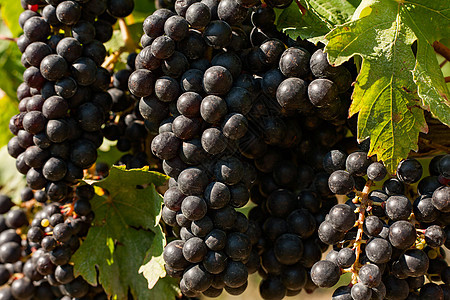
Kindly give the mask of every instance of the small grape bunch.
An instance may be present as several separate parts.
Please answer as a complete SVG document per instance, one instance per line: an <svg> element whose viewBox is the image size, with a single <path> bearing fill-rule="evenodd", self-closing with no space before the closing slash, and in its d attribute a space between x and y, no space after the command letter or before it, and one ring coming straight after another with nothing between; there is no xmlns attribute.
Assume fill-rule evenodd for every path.
<svg viewBox="0 0 450 300"><path fill-rule="evenodd" d="M375 299L444 299L444 295L448 296L450 291L448 275L450 269L445 261L445 253L442 246L448 247L450 189L448 185L449 155L435 157L429 164L430 176L422 178L423 170L422 166L416 159L410 158L399 163L395 177L385 180L381 189L370 191L373 182L383 180L387 173L383 163L370 161L365 152L354 152L347 156L343 151L331 150L324 159L324 167L328 172L332 172L329 178L329 187L335 194L347 194L349 198L346 203L333 206L318 230L320 241L333 246L325 260L317 262L311 269L311 279L317 286L329 288L335 285L343 273L353 273L350 285L337 287L331 299L352 299L356 300ZM357 180L367 175L368 180L361 188L355 188ZM411 185L418 182L417 192ZM416 197L415 201L411 201L411 196Z"/></svg>

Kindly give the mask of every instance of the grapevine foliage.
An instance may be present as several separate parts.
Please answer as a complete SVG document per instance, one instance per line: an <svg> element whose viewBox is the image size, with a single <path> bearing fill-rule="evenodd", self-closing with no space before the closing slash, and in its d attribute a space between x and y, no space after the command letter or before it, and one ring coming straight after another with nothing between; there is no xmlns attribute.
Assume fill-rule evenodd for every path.
<svg viewBox="0 0 450 300"><path fill-rule="evenodd" d="M375 155L386 163L390 172L394 173L396 165L407 156L410 150L417 150L417 143L419 132L427 132L427 126L421 108L428 110L443 123L449 125L450 107L448 89L433 49L433 43L449 35L450 22L448 1L410 1L372 0L362 2L355 11L352 20L337 26L327 34L326 29L330 27L330 18L324 20L317 31L312 31L309 25L305 31L301 24L318 24L324 17L324 13L313 6L316 1L309 1L305 7L313 7L306 14L293 3L279 18L278 28L288 28L284 31L291 35L322 40L321 36L326 34L326 49L331 63L339 65L356 55L362 56L363 60L359 76L356 81L352 105L350 109L350 116L359 113L358 122L358 137L360 141L370 137L371 143L370 155ZM413 53L412 46L417 41L417 54ZM282 15L290 14L285 20Z"/></svg>
<svg viewBox="0 0 450 300"><path fill-rule="evenodd" d="M99 271L98 278L108 295L122 299L126 298L128 289L138 299L170 299L178 293L174 283L169 279L160 280L152 290L147 289L147 283L144 277L137 273L144 259L162 253L162 247L158 247L159 243L164 243L164 237L159 225L162 197L155 191L155 185L162 185L166 179L164 175L144 169L127 170L123 167L113 167L109 175L106 179L89 183L103 190L105 194L101 196L96 196L91 202L95 216L94 223L85 241L73 257L76 275L82 275L90 284L97 284L97 266ZM136 185L146 185L145 188L136 188ZM166 274L157 273L162 277Z"/></svg>
<svg viewBox="0 0 450 300"><path fill-rule="evenodd" d="M428 131L423 109L429 111L444 124L450 125L450 93L433 48L434 43L450 36L450 2L443 0L430 1L419 0L297 0L285 9L277 11L277 27L293 38L299 38L326 44L325 50L332 64L339 65L357 56L362 58L359 75L356 81L349 115L358 115L358 140L371 139L369 155L377 155L379 161L383 161L391 173L395 173L395 168L401 160L407 157L410 150L416 150L419 133ZM162 255L164 248L168 242L160 224L162 197L155 188L164 184L168 177L145 168L128 170L123 167L113 167L106 179L86 182L96 188L97 194L91 202L95 218L87 237L72 259L76 275L80 275L92 285L101 284L108 295L114 299L126 299L129 292L137 299L157 299L168 300L181 295L177 281L167 276ZM21 53L13 42L0 40L0 147L5 145L11 137L8 127L9 117L17 113L16 88L22 80L23 67L20 62ZM133 42L124 41L121 28L115 27L112 40L105 44L108 54L126 48L113 66L115 71L124 69L128 52L136 51L142 32L143 20L155 10L153 0L135 0L136 5L128 29ZM0 151L0 157L4 158L0 167L0 192L14 195L18 200L20 189L26 185L23 176L16 172L14 162L2 147ZM0 0L0 35L13 38L21 34L18 18L22 9L18 0ZM122 155L116 147L107 145L99 150L99 160L111 165Z"/></svg>

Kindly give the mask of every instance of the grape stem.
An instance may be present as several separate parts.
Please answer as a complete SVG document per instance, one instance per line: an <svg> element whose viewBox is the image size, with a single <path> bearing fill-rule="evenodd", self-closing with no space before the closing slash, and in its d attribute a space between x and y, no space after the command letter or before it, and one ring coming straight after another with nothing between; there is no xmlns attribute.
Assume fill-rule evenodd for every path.
<svg viewBox="0 0 450 300"><path fill-rule="evenodd" d="M3 40L12 42L16 42L17 40L17 39L9 37L2 35L0 35L0 40Z"/></svg>
<svg viewBox="0 0 450 300"><path fill-rule="evenodd" d="M131 36L130 32L125 20L123 18L119 18L118 20L119 26L121 32L122 38L124 42L124 46L120 47L117 51L115 51L110 55L106 58L102 65L103 68L114 68L114 65L117 61L122 53L127 52L129 53L134 51L136 48L136 44Z"/></svg>
<svg viewBox="0 0 450 300"><path fill-rule="evenodd" d="M436 53L437 53L443 56L445 59L450 61L450 49L443 44L438 41L435 41L432 45Z"/></svg>
<svg viewBox="0 0 450 300"><path fill-rule="evenodd" d="M351 268L352 276L352 284L356 284L358 281L358 273L361 266L360 261L359 263L361 252L361 246L363 243L362 239L363 233L363 224L364 224L366 208L368 208L371 204L368 198L369 193L372 185L372 181L368 180L363 188L362 192L358 193L354 200L358 199L360 203L359 212L359 217L356 223L358 229L356 238L353 247L355 251L356 258L354 263Z"/></svg>

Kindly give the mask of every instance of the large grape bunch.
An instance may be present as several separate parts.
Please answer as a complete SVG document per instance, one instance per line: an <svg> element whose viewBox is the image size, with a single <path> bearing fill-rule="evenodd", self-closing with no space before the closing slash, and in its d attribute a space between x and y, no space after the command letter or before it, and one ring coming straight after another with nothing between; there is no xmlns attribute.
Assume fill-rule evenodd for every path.
<svg viewBox="0 0 450 300"><path fill-rule="evenodd" d="M113 26L117 20L130 14L134 6L133 0L105 1L54 1L26 0L21 2L24 9L19 18L19 24L25 33L16 40L22 55L22 63L26 68L23 77L24 81L17 90L20 113L12 117L9 126L14 136L8 144L8 153L16 159L17 170L25 175L28 186L21 191L22 204L18 208L7 195L0 195L1 228L0 241L1 299L70 299L74 298L103 299L106 295L101 286L91 286L80 277L75 277L70 260L90 228L94 215L91 209L90 201L94 195L94 189L87 185L79 186L78 181L97 160L97 149L103 141L102 125L110 117L110 113L117 104L110 88L111 73L101 66L105 58L106 50L103 44L111 38ZM108 175L108 169L99 164L95 173L97 179Z"/></svg>
<svg viewBox="0 0 450 300"><path fill-rule="evenodd" d="M72 254L80 247L81 240L86 236L94 216L91 210L89 202L94 195L94 190L89 184L72 188L66 201L76 201L75 206L67 205L62 207L57 203L45 203L47 199L44 190L34 191L28 186L21 191L21 205L17 205L6 195L0 193L0 299L38 299L43 300L83 298L88 299L106 299L106 295L101 286L91 286L80 276L74 277L73 266L70 262Z"/></svg>
<svg viewBox="0 0 450 300"><path fill-rule="evenodd" d="M247 275L259 271L268 275L261 285L261 294L270 300L277 284L281 284L281 296L298 293L306 285L307 271L319 259L325 247L317 237L317 227L335 200L328 188L328 175L322 170L322 157L334 146L343 139L349 90L352 79L350 72L344 67L335 68L329 65L325 54L320 49L305 41L294 41L276 30L274 7L284 7L290 3L243 4L232 0L216 1L175 1L174 11L165 8L157 10L144 21L141 42L143 49L136 55L134 72L129 76L128 87L133 96L140 97L139 111L149 132L158 133L151 141L151 152L161 160L164 172L171 177L169 188L165 193L162 217L166 224L172 226L172 233L178 238L169 243L164 250L167 274L180 279L180 287L184 295L194 297L203 294L212 297L218 297L224 289L232 295L239 295L247 288ZM287 249L292 252L299 250L289 262L280 258L285 255L280 249L279 262L273 255L273 246L289 247L290 237L299 248ZM250 221L237 209L247 204L250 196L260 207L252 212ZM279 281L280 270L292 270L289 276L300 275L299 282ZM260 255L271 255L278 268L260 264ZM301 222L309 222L308 232L295 231ZM297 225L287 226L288 216L292 213ZM265 237L268 232L273 232L269 239ZM286 243L279 242L287 237Z"/></svg>
<svg viewBox="0 0 450 300"><path fill-rule="evenodd" d="M17 159L16 165L19 172L26 175L27 184L34 190L45 189L48 198L53 201L61 200L68 194L69 187L83 177L83 170L94 164L97 158L97 149L103 141L102 126L114 104L111 95L107 92L111 79L109 71L101 67L106 55L106 50L103 44L112 37L112 27L118 18L130 14L134 6L133 1L53 1L27 0L22 2L25 10L20 16L19 21L24 33L17 39L17 45L22 53L22 63L27 68L23 75L24 82L19 87L17 93L20 113L12 117L10 123L10 130L15 135L8 144L8 153Z"/></svg>
<svg viewBox="0 0 450 300"><path fill-rule="evenodd" d="M364 151L354 152L348 155L340 150L331 150L324 159L324 168L331 174L328 181L330 190L334 193L343 195L347 194L349 198L346 203L333 206L319 227L318 234L321 241L333 247L324 260L316 263L311 270L312 281L318 286L329 288L335 285L343 273L352 273L352 280L349 286L340 286L335 290L332 299L447 299L450 294L450 268L445 260L446 255L443 246L449 248L450 220L450 193L449 180L450 154L433 157L429 165L430 176L422 177L423 171L421 164L413 158L404 160L398 165L396 176L383 181L382 189L370 191L371 185L384 179L387 173L383 164L370 159ZM367 176L368 180L363 189L355 187L354 176ZM410 185L418 182L417 190Z"/></svg>

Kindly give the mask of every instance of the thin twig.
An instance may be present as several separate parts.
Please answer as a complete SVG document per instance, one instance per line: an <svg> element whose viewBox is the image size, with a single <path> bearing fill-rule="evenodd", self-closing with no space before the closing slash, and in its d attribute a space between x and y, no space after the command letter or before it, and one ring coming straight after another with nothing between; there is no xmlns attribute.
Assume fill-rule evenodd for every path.
<svg viewBox="0 0 450 300"><path fill-rule="evenodd" d="M450 49L443 44L438 41L435 41L432 45L435 51L436 52L444 57L445 59L450 61Z"/></svg>
<svg viewBox="0 0 450 300"><path fill-rule="evenodd" d="M358 273L361 266L360 261L359 263L361 252L361 248L363 233L363 224L364 224L366 208L369 206L369 201L368 196L372 185L372 181L368 180L365 185L362 192L357 196L360 200L359 213L359 217L357 221L357 227L358 229L356 238L353 247L355 251L356 256L355 263L351 266L352 276L352 283L355 284L358 282Z"/></svg>
<svg viewBox="0 0 450 300"><path fill-rule="evenodd" d="M450 76L448 76L444 78L446 83L450 82Z"/></svg>
<svg viewBox="0 0 450 300"><path fill-rule="evenodd" d="M2 35L0 35L0 40L3 40L12 42L16 42L17 40L17 39L9 37Z"/></svg>
<svg viewBox="0 0 450 300"><path fill-rule="evenodd" d="M441 61L440 68L441 68L449 61L445 59L442 63Z"/></svg>
<svg viewBox="0 0 450 300"><path fill-rule="evenodd" d="M430 147L438 150L443 151L447 153L450 153L450 147L449 147L432 142L432 141L422 137L419 137L419 141L424 144Z"/></svg>

